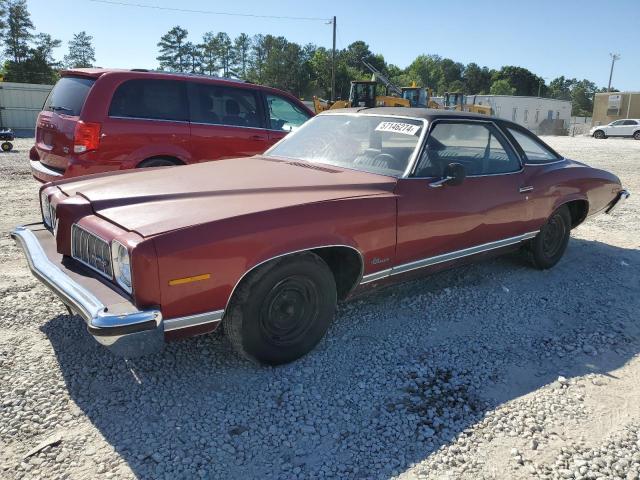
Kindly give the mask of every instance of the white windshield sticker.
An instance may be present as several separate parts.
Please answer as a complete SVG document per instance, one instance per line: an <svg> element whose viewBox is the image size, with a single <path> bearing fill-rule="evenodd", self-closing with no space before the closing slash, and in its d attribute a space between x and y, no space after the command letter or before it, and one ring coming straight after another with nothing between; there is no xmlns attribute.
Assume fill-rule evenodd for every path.
<svg viewBox="0 0 640 480"><path fill-rule="evenodd" d="M409 135L415 135L420 128L420 126L407 123L385 121L380 123L374 130L384 132L391 132Z"/></svg>

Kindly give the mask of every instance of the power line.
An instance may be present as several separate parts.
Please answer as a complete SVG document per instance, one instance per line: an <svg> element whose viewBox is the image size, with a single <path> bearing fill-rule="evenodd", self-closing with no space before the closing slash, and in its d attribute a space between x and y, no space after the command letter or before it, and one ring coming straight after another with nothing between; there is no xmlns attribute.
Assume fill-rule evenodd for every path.
<svg viewBox="0 0 640 480"><path fill-rule="evenodd" d="M282 16L272 15L245 14L241 13L224 12L204 10L157 6L137 3L132 3L113 0L87 0L91 2L121 6L144 8L158 10L171 11L185 13L190 13L216 15L233 16L259 18L294 20L317 21L323 21L332 20L327 18L311 17Z"/></svg>

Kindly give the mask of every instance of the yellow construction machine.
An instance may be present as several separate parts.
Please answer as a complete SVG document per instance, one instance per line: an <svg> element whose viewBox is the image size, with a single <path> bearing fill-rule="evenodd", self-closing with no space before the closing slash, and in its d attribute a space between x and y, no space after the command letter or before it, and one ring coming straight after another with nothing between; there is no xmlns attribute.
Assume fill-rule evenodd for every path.
<svg viewBox="0 0 640 480"><path fill-rule="evenodd" d="M443 99L443 108L447 110L453 110L462 111L487 115L492 115L492 109L490 105L468 104L466 102L466 97L463 93L457 92L445 92Z"/></svg>
<svg viewBox="0 0 640 480"><path fill-rule="evenodd" d="M319 113L326 110L354 107L364 107L369 108L385 106L398 107L410 107L410 101L406 99L389 95L376 95L377 81L351 81L349 100L337 100L333 103L327 100L324 100L314 96L313 100L315 112Z"/></svg>
<svg viewBox="0 0 640 480"><path fill-rule="evenodd" d="M401 87L402 97L409 100L411 108L412 107L435 108L436 109L440 108L440 105L432 99L432 89L417 86L414 81L410 87Z"/></svg>

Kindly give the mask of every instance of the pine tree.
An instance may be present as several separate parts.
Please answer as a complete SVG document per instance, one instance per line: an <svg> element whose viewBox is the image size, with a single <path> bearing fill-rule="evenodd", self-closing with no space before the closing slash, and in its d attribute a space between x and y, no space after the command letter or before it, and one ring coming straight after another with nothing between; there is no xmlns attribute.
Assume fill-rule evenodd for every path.
<svg viewBox="0 0 640 480"><path fill-rule="evenodd" d="M211 75L216 74L219 68L218 65L218 59L217 44L215 40L215 34L212 32L208 32L203 35L203 41L200 47L202 55L202 72Z"/></svg>
<svg viewBox="0 0 640 480"><path fill-rule="evenodd" d="M234 40L233 53L233 67L237 76L246 80L247 70L249 66L249 57L251 46L251 39L246 33L242 33Z"/></svg>
<svg viewBox="0 0 640 480"><path fill-rule="evenodd" d="M92 67L95 60L95 51L92 42L93 37L89 35L84 31L74 34L73 40L69 41L69 53L64 58L65 65L70 68L85 68Z"/></svg>
<svg viewBox="0 0 640 480"><path fill-rule="evenodd" d="M219 59L223 77L230 77L232 72L231 71L233 51L232 48L232 43L228 35L228 34L221 32L215 36L215 43L217 51L217 55Z"/></svg>
<svg viewBox="0 0 640 480"><path fill-rule="evenodd" d="M160 54L157 58L160 64L160 69L172 71L181 72L190 70L190 65L191 61L188 49L187 41L188 31L178 26L174 26L170 31L163 35L157 45L160 49Z"/></svg>
<svg viewBox="0 0 640 480"><path fill-rule="evenodd" d="M29 42L33 36L31 32L34 28L27 7L26 0L12 0L7 5L7 17L5 37L5 54L8 56L17 64L25 61L29 54Z"/></svg>

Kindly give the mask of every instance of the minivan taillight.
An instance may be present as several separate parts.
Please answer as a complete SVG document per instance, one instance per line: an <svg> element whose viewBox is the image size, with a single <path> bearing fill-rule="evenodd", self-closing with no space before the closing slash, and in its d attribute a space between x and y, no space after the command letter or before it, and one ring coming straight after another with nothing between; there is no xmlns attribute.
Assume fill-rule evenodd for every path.
<svg viewBox="0 0 640 480"><path fill-rule="evenodd" d="M99 145L101 125L98 123L94 123L79 121L75 125L74 140L74 153L82 153L97 149Z"/></svg>

